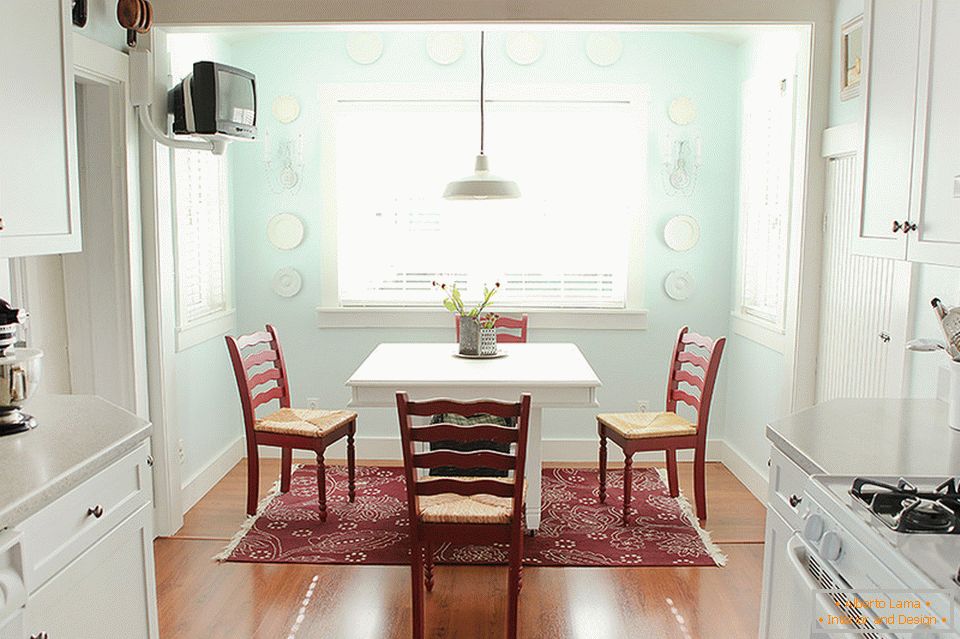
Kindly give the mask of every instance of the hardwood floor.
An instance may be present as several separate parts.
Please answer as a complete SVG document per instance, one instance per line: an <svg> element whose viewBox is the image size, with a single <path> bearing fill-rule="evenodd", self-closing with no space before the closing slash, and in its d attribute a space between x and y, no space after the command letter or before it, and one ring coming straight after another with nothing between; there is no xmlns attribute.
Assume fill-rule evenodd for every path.
<svg viewBox="0 0 960 639"><path fill-rule="evenodd" d="M159 539L155 542L161 634L164 639L220 638L379 639L410 637L409 571L407 567L288 565L222 563L211 560L238 528L244 516L245 467L242 461L185 516L185 525L175 537ZM633 637L754 639L757 634L763 551L764 507L720 464L708 463L707 468L709 518L705 525L730 559L725 568L525 568L520 610L522 638L578 639ZM427 628L429 637L476 639L503 636L505 630L506 568L437 566L435 590L427 598ZM261 460L261 495L276 481L279 460ZM692 467L680 463L681 489L690 496L692 488Z"/></svg>

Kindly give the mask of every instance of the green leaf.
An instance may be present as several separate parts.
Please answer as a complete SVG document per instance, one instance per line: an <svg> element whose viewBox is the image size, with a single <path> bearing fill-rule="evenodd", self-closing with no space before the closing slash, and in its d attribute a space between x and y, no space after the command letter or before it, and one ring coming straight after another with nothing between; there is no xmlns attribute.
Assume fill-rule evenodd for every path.
<svg viewBox="0 0 960 639"><path fill-rule="evenodd" d="M457 308L455 304L451 299L448 298L443 300L443 304L446 309L451 312L456 312Z"/></svg>

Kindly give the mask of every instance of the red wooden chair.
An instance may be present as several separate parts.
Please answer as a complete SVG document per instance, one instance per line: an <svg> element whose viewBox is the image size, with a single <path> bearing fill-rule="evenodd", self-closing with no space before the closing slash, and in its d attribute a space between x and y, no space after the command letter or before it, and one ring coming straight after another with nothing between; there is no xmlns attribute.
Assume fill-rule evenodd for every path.
<svg viewBox="0 0 960 639"><path fill-rule="evenodd" d="M679 332L669 368L665 412L627 413L610 413L597 415L600 442L599 459L600 488L599 499L604 503L606 495L607 438L621 447L625 456L623 522L626 526L631 496L631 489L633 456L639 451L665 450L669 488L672 498L679 495L677 474L676 449L695 449L694 474L696 509L699 520L707 519L704 468L707 425L716 377L725 343L725 337L713 339L688 331L688 327L682 327ZM696 422L688 421L676 413L677 402L681 402L696 410ZM690 388L696 395L680 387L681 382Z"/></svg>
<svg viewBox="0 0 960 639"><path fill-rule="evenodd" d="M286 369L282 352L274 327L268 324L266 330L238 337L225 336L238 388L244 417L248 462L247 514L254 515L257 509L259 486L259 468L258 445L279 446L282 450L281 475L281 492L287 492L290 487L292 456L293 449L310 450L316 452L320 519L326 521L326 500L324 451L331 444L347 436L348 492L350 502L355 500L355 449L356 413L340 410L300 409L290 407L290 394ZM257 408L273 400L278 400L280 409L260 418L256 416Z"/></svg>
<svg viewBox="0 0 960 639"><path fill-rule="evenodd" d="M505 317L499 317L495 323L495 328L499 329L518 330L519 334L504 332L498 330L497 337L497 343L527 343L527 338L528 316L524 313L520 319ZM460 314L455 314L456 339L459 343L461 318Z"/></svg>
<svg viewBox="0 0 960 639"><path fill-rule="evenodd" d="M451 542L478 545L509 544L508 599L508 639L516 639L518 630L518 608L523 550L524 469L531 398L530 394L523 394L517 404L484 399L465 402L443 399L412 402L403 391L396 395L399 416L410 522L413 605L413 637L422 639L424 635L424 584L429 592L433 587L433 549L439 544ZM411 417L453 413L467 417L479 414L518 419L518 427L509 427L490 423L464 426L448 423L414 426ZM437 441L485 441L514 444L512 454L485 450L470 452L449 451L415 452L415 443ZM418 470L450 466L465 469L483 467L512 471L513 478L469 478L420 476Z"/></svg>

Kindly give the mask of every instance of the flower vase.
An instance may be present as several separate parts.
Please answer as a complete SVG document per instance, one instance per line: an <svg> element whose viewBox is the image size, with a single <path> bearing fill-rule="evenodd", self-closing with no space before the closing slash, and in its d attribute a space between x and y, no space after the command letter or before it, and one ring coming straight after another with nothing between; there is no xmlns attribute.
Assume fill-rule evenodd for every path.
<svg viewBox="0 0 960 639"><path fill-rule="evenodd" d="M492 327L490 328L479 328L479 355L484 356L492 356L497 354L497 329Z"/></svg>
<svg viewBox="0 0 960 639"><path fill-rule="evenodd" d="M461 316L459 340L459 351L460 355L476 356L480 354L480 326L478 321L472 317Z"/></svg>

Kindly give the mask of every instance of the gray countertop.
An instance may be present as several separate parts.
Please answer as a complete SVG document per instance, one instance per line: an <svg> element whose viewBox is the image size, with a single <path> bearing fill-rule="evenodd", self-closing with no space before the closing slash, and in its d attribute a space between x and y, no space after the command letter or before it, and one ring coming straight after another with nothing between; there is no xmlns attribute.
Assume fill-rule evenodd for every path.
<svg viewBox="0 0 960 639"><path fill-rule="evenodd" d="M24 410L37 418L38 428L24 433L0 437L0 530L16 525L135 448L150 435L152 428L150 423L101 398L81 395L41 395L30 400Z"/></svg>
<svg viewBox="0 0 960 639"><path fill-rule="evenodd" d="M937 400L909 399L839 399L823 403L771 423L766 430L768 439L806 472L851 475L960 475L960 433L947 426L947 405Z"/></svg>

